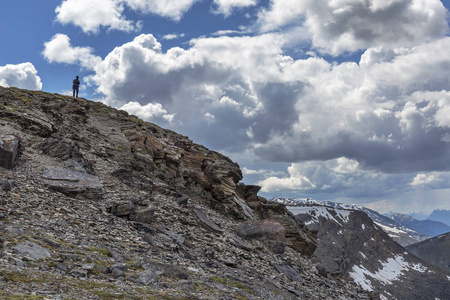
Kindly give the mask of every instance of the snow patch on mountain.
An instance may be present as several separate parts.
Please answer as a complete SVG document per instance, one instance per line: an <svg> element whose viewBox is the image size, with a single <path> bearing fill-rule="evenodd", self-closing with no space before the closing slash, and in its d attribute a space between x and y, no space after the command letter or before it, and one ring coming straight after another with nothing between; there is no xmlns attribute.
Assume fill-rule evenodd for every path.
<svg viewBox="0 0 450 300"><path fill-rule="evenodd" d="M395 238L399 237L399 234L407 234L407 231L411 231L409 230L404 230L394 227L386 226L380 223L376 222L374 222L377 226L381 227L386 233L393 238Z"/></svg>
<svg viewBox="0 0 450 300"><path fill-rule="evenodd" d="M308 214L313 218L304 224L308 226L308 225L319 222L319 217L323 217L331 220L335 222L340 225L344 222L348 222L351 211L338 209L331 209L324 206L307 206L303 207L297 207L289 208L290 211L294 213L294 215L301 214Z"/></svg>
<svg viewBox="0 0 450 300"><path fill-rule="evenodd" d="M404 273L409 270L414 270L423 273L429 271L426 267L420 264L411 264L405 261L404 257L400 255L397 255L393 258L388 258L387 261L382 263L382 267L375 272L371 272L361 265L357 265L353 266L352 271L348 274L353 278L355 282L363 288L369 291L373 291L373 287L369 278L369 277L378 281L385 285L388 284L392 284L392 281L399 280Z"/></svg>

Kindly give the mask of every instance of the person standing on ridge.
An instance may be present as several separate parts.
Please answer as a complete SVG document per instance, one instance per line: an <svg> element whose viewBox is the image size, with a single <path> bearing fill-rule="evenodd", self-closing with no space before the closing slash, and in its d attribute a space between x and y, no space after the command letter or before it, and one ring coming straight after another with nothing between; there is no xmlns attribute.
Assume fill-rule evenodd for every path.
<svg viewBox="0 0 450 300"><path fill-rule="evenodd" d="M78 99L78 94L80 83L79 76L76 76L76 79L73 80L73 87L72 85L73 91L73 97L77 97Z"/></svg>

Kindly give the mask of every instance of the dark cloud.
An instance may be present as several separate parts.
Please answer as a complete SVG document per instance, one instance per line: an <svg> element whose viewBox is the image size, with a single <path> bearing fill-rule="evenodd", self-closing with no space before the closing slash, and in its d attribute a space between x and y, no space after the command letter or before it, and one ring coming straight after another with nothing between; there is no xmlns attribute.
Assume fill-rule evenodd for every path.
<svg viewBox="0 0 450 300"><path fill-rule="evenodd" d="M271 135L283 135L292 130L292 124L296 123L300 114L296 109L296 105L303 88L301 83L283 83L271 82L273 83L257 84L255 88L259 99L263 106L263 112L256 117L252 127L255 141L261 143L266 143Z"/></svg>

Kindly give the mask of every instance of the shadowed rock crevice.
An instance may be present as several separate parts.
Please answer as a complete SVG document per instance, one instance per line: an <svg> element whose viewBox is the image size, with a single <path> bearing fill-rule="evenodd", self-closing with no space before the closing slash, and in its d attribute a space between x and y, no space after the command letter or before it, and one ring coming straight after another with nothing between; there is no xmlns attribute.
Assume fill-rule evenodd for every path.
<svg viewBox="0 0 450 300"><path fill-rule="evenodd" d="M17 157L19 149L19 142L20 140L16 137L12 135L1 136L0 134L0 167L2 167L6 169L11 169L14 167L15 161Z"/></svg>

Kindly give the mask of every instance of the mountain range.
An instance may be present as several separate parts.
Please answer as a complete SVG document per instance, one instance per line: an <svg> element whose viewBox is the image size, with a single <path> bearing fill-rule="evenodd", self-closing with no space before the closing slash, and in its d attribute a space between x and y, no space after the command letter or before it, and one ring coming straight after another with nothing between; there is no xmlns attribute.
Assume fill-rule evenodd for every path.
<svg viewBox="0 0 450 300"><path fill-rule="evenodd" d="M450 226L442 222L436 221L430 219L422 220L417 220L410 216L402 214L394 214L389 217L393 220L409 229L413 230L419 233L426 235L430 237L434 237L440 235L444 233L450 232Z"/></svg>
<svg viewBox="0 0 450 300"><path fill-rule="evenodd" d="M318 201L311 198L294 198L278 197L269 200L278 203L283 203L296 215L299 211L299 207L310 206L322 206L344 210L356 210L363 211L395 241L404 246L419 242L429 238L431 236L415 231L392 219L366 207L359 205L339 203L330 201Z"/></svg>

